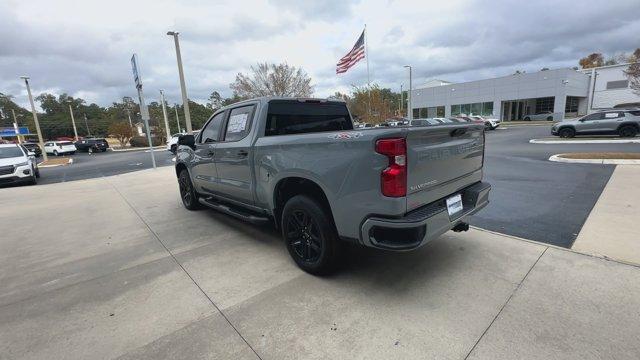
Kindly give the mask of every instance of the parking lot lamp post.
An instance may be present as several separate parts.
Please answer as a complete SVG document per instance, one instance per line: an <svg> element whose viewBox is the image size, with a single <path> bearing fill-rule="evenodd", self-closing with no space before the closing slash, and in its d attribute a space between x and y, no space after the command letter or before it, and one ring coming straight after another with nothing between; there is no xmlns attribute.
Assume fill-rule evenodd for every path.
<svg viewBox="0 0 640 360"><path fill-rule="evenodd" d="M177 61L181 89L183 104L185 118L186 128L186 132L191 135L192 131L192 128L187 94L184 76L184 74L178 37L179 33L173 31L169 31L166 35L173 36L175 45Z"/></svg>
<svg viewBox="0 0 640 360"><path fill-rule="evenodd" d="M18 128L19 128L17 119L14 108L13 110L12 108L11 110L14 122L14 126L16 130L16 136L18 140L19 143L21 144L23 141L22 137L19 134Z"/></svg>
<svg viewBox="0 0 640 360"><path fill-rule="evenodd" d="M88 125L88 121L86 113L82 114L84 115L84 119L87 131L88 136L90 137L91 135L90 130Z"/></svg>
<svg viewBox="0 0 640 360"><path fill-rule="evenodd" d="M403 92L403 85L401 82L400 87L400 94L399 111L399 116L401 116L402 118L403 112L403 103L404 99Z"/></svg>
<svg viewBox="0 0 640 360"><path fill-rule="evenodd" d="M175 110L176 119L178 128L178 132L181 133L182 131L180 127L179 117L178 110L178 104L175 104L174 108Z"/></svg>
<svg viewBox="0 0 640 360"><path fill-rule="evenodd" d="M78 141L78 135L76 126L73 112L71 104L72 104L72 101L67 101L68 104L72 122L74 133L75 141Z"/></svg>
<svg viewBox="0 0 640 360"><path fill-rule="evenodd" d="M408 119L411 120L413 119L412 102L412 67L409 65L405 65L404 67L409 69L409 80L408 101L408 107L407 111Z"/></svg>
<svg viewBox="0 0 640 360"><path fill-rule="evenodd" d="M42 150L43 160L46 161L48 160L47 154L44 150L44 143L36 111L34 102L29 83L29 77L25 76L20 76L25 82L30 103L34 122L35 124L39 142L39 146L40 146Z"/></svg>
<svg viewBox="0 0 640 360"><path fill-rule="evenodd" d="M163 90L159 90L161 95L162 108L166 132L167 140L168 142L171 138L171 134L169 126L168 118L165 101L164 94Z"/></svg>

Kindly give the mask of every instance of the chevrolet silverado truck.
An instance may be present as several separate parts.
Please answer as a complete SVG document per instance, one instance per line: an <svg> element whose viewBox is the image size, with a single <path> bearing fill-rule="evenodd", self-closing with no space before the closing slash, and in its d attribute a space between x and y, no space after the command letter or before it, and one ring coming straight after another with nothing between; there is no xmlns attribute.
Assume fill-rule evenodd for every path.
<svg viewBox="0 0 640 360"><path fill-rule="evenodd" d="M183 205L190 210L208 207L255 224L273 223L281 232L289 253L300 268L312 274L324 274L333 269L344 241L386 250L409 250L416 249L450 230L463 231L468 229L468 218L488 204L489 184L482 182L485 138L483 124L467 123L452 123L421 127L384 127L368 129L355 129L346 103L338 100L283 98L268 97L239 102L216 111L206 123L198 135L180 136L175 168Z"/></svg>

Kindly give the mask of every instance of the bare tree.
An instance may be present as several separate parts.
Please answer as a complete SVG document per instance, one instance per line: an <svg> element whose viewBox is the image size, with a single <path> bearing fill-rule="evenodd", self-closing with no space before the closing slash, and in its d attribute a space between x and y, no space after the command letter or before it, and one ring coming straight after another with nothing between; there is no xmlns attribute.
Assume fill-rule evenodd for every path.
<svg viewBox="0 0 640 360"><path fill-rule="evenodd" d="M247 75L240 73L237 74L235 82L229 85L234 90L234 94L242 98L248 98L264 96L303 97L310 97L313 93L313 87L311 84L311 79L303 69L283 63L278 65L265 63L261 63L251 67L251 74Z"/></svg>
<svg viewBox="0 0 640 360"><path fill-rule="evenodd" d="M632 55L628 56L628 61L632 64L624 71L629 80L630 87L633 89L636 94L640 95L640 48L637 48Z"/></svg>

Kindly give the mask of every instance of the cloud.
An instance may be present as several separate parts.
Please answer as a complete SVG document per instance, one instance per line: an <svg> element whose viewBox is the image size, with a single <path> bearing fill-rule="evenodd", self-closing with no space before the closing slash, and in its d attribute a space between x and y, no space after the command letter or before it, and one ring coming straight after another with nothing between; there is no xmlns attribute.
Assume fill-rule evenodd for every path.
<svg viewBox="0 0 640 360"><path fill-rule="evenodd" d="M610 54L631 51L640 45L637 35L640 31L640 4L637 0L608 2L585 0L578 7L571 1L532 0L527 2L458 0L440 1L295 1L291 0L247 1L230 0L211 2L194 1L114 0L110 2L61 0L54 3L42 0L20 1L0 1L0 32L4 35L0 47L0 92L12 94L23 105L27 104L24 87L19 75L31 75L34 94L49 91L86 96L87 100L104 106L125 96L136 97L129 62L132 53L138 53L148 103L157 99L159 89L164 89L169 102L180 102L174 43L165 33L170 30L179 31L189 97L203 103L214 89L226 96L230 95L229 85L237 73L247 71L252 64L266 61L301 66L311 75L318 96L327 96L336 91L348 91L352 85L361 86L367 82L366 61L361 62L345 74L335 75L335 62L351 48L366 23L371 81L395 89L408 80L404 64L412 65L415 85L434 77L458 82L509 74L516 70L536 71L543 67L554 68L576 66L579 58L594 51Z"/></svg>

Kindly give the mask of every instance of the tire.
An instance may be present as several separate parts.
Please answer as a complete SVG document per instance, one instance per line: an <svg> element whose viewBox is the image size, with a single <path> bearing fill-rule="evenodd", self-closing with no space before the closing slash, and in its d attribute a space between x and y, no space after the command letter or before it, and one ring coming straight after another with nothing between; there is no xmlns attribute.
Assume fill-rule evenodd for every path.
<svg viewBox="0 0 640 360"><path fill-rule="evenodd" d="M54 150L53 153L54 156L58 156L58 154L57 150Z"/></svg>
<svg viewBox="0 0 640 360"><path fill-rule="evenodd" d="M36 177L36 178L40 178L40 174L39 169L36 168L34 172Z"/></svg>
<svg viewBox="0 0 640 360"><path fill-rule="evenodd" d="M340 242L334 224L328 211L321 206L318 202L305 195L297 195L288 200L284 207L281 219L282 235L289 253L298 266L306 272L315 275L323 275L332 272L337 265L340 253Z"/></svg>
<svg viewBox="0 0 640 360"><path fill-rule="evenodd" d="M75 155L75 153L77 152L74 151L70 152L70 155Z"/></svg>
<svg viewBox="0 0 640 360"><path fill-rule="evenodd" d="M527 121L531 121L531 118L527 116L528 117L526 117L522 120Z"/></svg>
<svg viewBox="0 0 640 360"><path fill-rule="evenodd" d="M29 185L36 185L37 183L36 175L34 173L34 176L33 174L28 182Z"/></svg>
<svg viewBox="0 0 640 360"><path fill-rule="evenodd" d="M551 116L550 116L545 119L548 121L553 121L553 117Z"/></svg>
<svg viewBox="0 0 640 360"><path fill-rule="evenodd" d="M485 130L493 130L490 123L485 123Z"/></svg>
<svg viewBox="0 0 640 360"><path fill-rule="evenodd" d="M175 155L177 152L177 145L171 145L170 152Z"/></svg>
<svg viewBox="0 0 640 360"><path fill-rule="evenodd" d="M573 128L565 127L566 128L561 128L558 132L559 136L562 138L571 138L575 137L575 131Z"/></svg>
<svg viewBox="0 0 640 360"><path fill-rule="evenodd" d="M618 133L620 137L634 137L636 136L638 132L637 128L631 125L627 125L623 126L618 129Z"/></svg>
<svg viewBox="0 0 640 360"><path fill-rule="evenodd" d="M178 177L178 181L180 194L182 202L185 208L189 210L198 210L203 208L203 205L198 201L199 195L195 190L191 181L188 171L184 168L180 173Z"/></svg>

